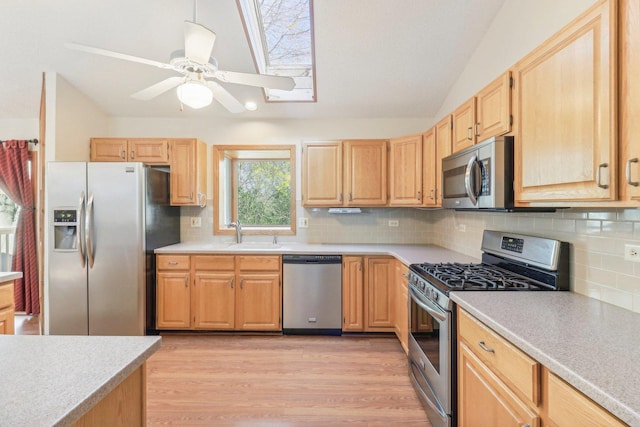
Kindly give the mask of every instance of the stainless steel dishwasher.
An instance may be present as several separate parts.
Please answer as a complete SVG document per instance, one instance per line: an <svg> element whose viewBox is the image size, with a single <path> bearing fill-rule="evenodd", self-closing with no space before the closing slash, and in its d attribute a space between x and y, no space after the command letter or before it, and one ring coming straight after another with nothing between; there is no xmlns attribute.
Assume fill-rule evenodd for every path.
<svg viewBox="0 0 640 427"><path fill-rule="evenodd" d="M282 256L283 269L283 334L334 335L341 335L342 329L342 255L329 255L295 254Z"/></svg>

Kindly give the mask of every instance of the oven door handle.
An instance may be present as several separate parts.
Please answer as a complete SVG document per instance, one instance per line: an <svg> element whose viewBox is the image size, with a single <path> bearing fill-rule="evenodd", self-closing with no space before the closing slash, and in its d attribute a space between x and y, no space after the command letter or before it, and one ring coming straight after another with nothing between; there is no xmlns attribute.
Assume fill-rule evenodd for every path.
<svg viewBox="0 0 640 427"><path fill-rule="evenodd" d="M476 195L476 190L477 184L479 177L477 161L478 159L475 154L469 161L465 170L464 182L467 195L470 200L474 206L477 204L477 198L479 195L479 191ZM473 176L473 183L472 180L472 174Z"/></svg>
<svg viewBox="0 0 640 427"><path fill-rule="evenodd" d="M419 295L416 291L409 287L409 292L413 301L421 308L441 321L446 323L446 314L441 312L437 307L429 302L424 302L420 299Z"/></svg>

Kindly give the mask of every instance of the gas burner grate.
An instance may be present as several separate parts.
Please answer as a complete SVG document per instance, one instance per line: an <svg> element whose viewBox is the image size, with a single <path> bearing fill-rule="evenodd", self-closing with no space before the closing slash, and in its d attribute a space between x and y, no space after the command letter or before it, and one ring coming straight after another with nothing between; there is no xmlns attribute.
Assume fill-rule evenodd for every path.
<svg viewBox="0 0 640 427"><path fill-rule="evenodd" d="M451 290L535 290L540 288L534 282L525 278L489 265L481 264L441 263L436 264L425 263L416 265L416 267L419 271L438 280Z"/></svg>

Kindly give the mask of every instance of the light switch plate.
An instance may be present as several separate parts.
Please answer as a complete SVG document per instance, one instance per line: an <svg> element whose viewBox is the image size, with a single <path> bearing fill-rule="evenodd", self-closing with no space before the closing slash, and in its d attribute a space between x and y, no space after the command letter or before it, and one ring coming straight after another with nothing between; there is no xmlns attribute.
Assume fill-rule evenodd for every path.
<svg viewBox="0 0 640 427"><path fill-rule="evenodd" d="M301 228L308 228L309 226L309 219L306 217L300 217L298 221L298 226Z"/></svg>
<svg viewBox="0 0 640 427"><path fill-rule="evenodd" d="M399 220L389 220L388 222L388 226L391 227L399 227Z"/></svg>
<svg viewBox="0 0 640 427"><path fill-rule="evenodd" d="M624 250L624 254L625 260L636 262L640 262L640 246L636 245L626 244Z"/></svg>

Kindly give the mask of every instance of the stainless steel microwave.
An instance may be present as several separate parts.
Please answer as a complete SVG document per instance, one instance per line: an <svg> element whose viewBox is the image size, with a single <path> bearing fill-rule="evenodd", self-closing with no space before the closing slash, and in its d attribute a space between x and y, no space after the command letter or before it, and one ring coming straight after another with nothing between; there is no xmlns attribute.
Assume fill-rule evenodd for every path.
<svg viewBox="0 0 640 427"><path fill-rule="evenodd" d="M513 174L514 164L513 136L500 136L491 138L447 157L442 159L442 203L444 208L465 209L473 209L514 210Z"/></svg>

